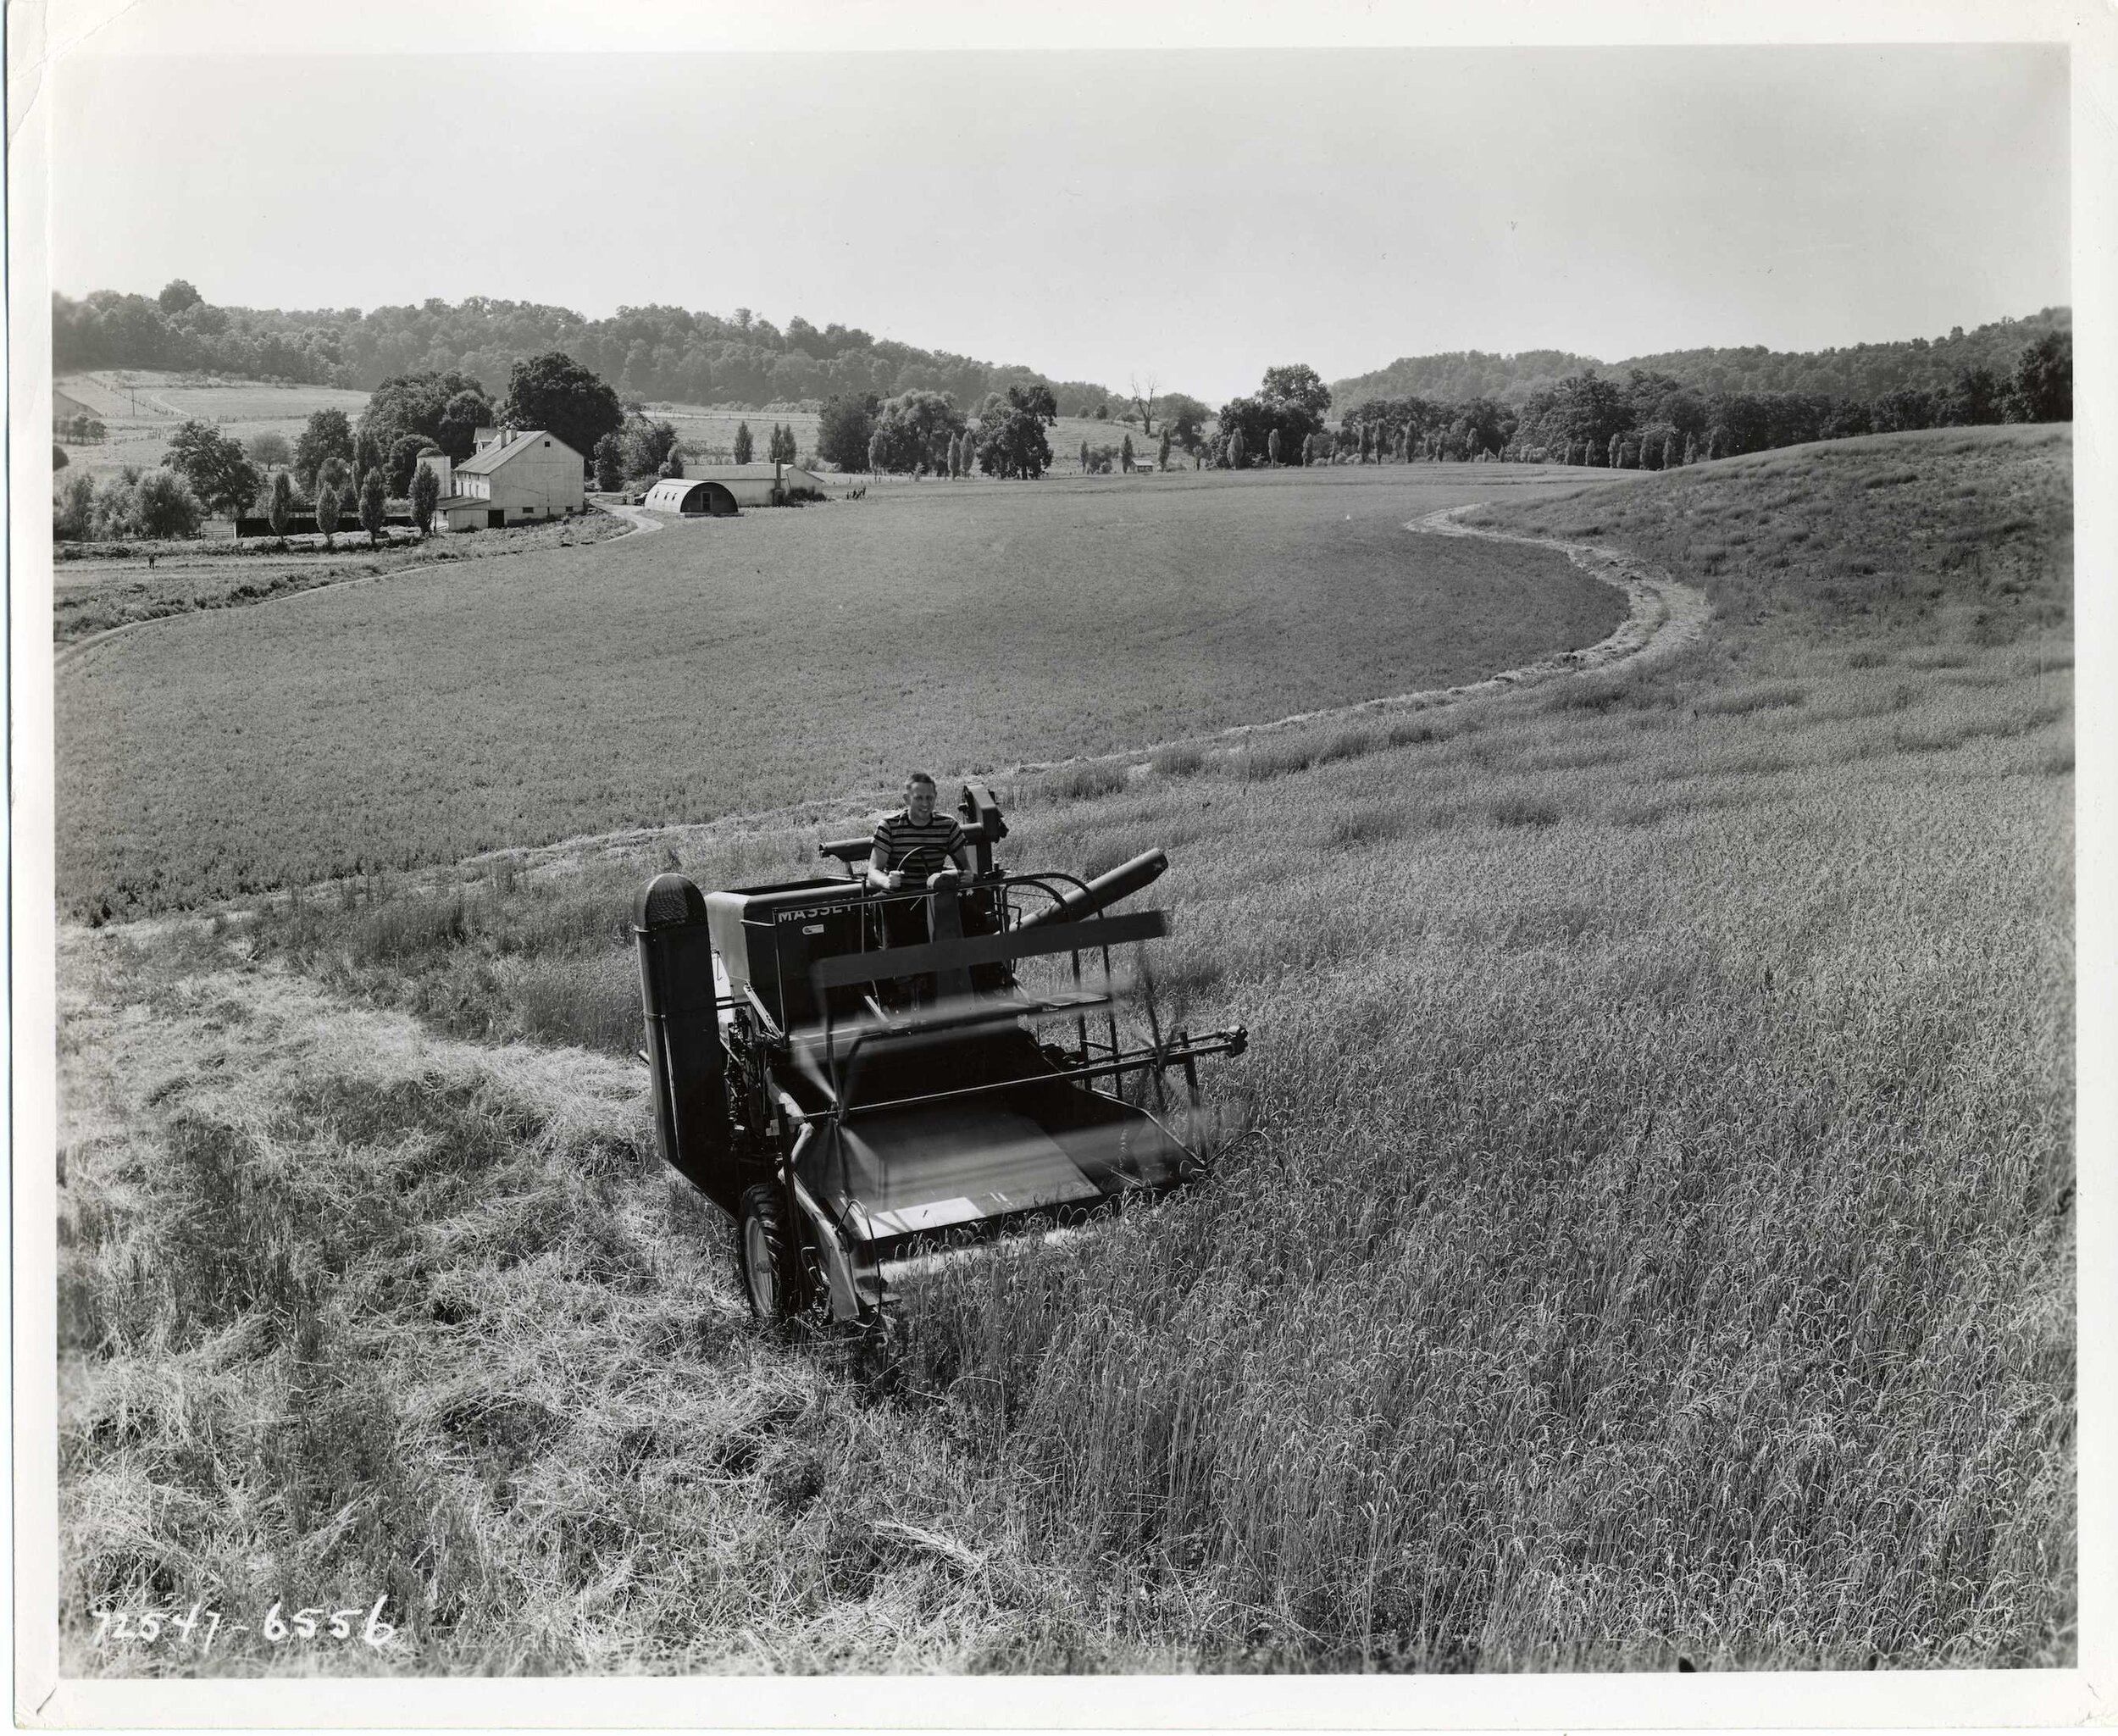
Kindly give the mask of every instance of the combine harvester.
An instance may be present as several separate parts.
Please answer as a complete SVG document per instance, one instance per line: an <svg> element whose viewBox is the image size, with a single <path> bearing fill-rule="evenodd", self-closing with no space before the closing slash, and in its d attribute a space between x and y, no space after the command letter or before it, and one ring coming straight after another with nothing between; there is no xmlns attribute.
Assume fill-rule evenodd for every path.
<svg viewBox="0 0 2118 1736"><path fill-rule="evenodd" d="M977 872L961 889L881 894L865 885L866 836L823 843L820 853L851 875L703 893L681 874L659 874L640 896L635 919L658 1139L664 1159L735 1219L742 1284L758 1317L871 1320L907 1274L956 1249L1003 1236L1059 1229L1194 1180L1206 1170L1201 1155L1120 1092L1126 1079L1142 1080L1167 1112L1167 1073L1179 1069L1195 1114L1200 1057L1244 1053L1243 1028L1163 1039L1149 995L1149 1040L1121 1042L1111 964L1112 949L1167 934L1162 911L1101 914L1160 876L1167 858L1157 849L1087 882L1066 874L1005 874L991 854L1006 829L990 791L967 784L959 810ZM931 940L916 946L884 945L886 907L923 905Z"/></svg>

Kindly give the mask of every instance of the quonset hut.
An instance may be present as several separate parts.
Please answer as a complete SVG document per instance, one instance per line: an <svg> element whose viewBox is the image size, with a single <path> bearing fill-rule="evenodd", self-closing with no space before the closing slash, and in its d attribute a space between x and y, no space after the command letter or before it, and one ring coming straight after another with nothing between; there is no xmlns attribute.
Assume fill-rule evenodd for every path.
<svg viewBox="0 0 2118 1736"><path fill-rule="evenodd" d="M823 494L823 479L812 471L785 462L757 462L746 464L709 464L691 466L689 476L663 480L652 486L640 503L646 507L693 516L707 513L723 515L741 507L778 505L793 491L807 490ZM728 496L729 505L708 504L720 499L718 493L695 494L701 483L712 485Z"/></svg>
<svg viewBox="0 0 2118 1736"><path fill-rule="evenodd" d="M727 484L710 479L668 478L657 482L643 498L642 504L648 508L690 516L734 516L739 509L736 496Z"/></svg>

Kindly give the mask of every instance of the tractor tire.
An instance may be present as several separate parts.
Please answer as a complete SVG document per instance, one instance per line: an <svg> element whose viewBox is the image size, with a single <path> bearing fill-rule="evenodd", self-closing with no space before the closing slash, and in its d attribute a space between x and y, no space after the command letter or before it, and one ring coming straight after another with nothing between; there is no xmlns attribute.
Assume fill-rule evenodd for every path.
<svg viewBox="0 0 2118 1736"><path fill-rule="evenodd" d="M776 1184L761 1182L747 1189L740 1197L737 1222L739 1263L745 1292L753 1315L763 1322L785 1322L802 1312L807 1299L808 1286L794 1227L788 1220L782 1193Z"/></svg>

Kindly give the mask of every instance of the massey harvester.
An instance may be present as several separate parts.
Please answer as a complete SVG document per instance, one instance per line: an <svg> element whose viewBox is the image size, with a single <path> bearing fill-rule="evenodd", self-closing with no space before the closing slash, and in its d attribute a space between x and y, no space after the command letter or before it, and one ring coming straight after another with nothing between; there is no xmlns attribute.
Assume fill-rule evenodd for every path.
<svg viewBox="0 0 2118 1736"><path fill-rule="evenodd" d="M965 785L959 812L977 870L967 881L890 894L866 885L867 835L821 845L850 875L703 893L681 874L662 874L641 894L635 918L657 1131L665 1159L736 1221L740 1271L752 1310L762 1317L871 1318L907 1274L960 1248L997 1237L1058 1230L1203 1174L1202 1156L1130 1096L1151 1097L1167 1118L1173 1068L1196 1116L1200 1059L1245 1051L1244 1029L1163 1034L1149 988L1145 1038L1120 1039L1112 952L1169 932L1163 911L1103 913L1159 876L1167 859L1153 850L1087 882L1062 873L1009 874L994 868L993 846L1007 830L990 793L977 783Z"/></svg>

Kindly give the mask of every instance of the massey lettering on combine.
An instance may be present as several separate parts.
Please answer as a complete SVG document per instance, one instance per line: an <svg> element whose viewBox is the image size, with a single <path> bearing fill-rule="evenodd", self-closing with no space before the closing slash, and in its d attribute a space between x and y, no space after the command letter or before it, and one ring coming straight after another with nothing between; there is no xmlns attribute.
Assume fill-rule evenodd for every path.
<svg viewBox="0 0 2118 1736"><path fill-rule="evenodd" d="M959 808L978 867L970 880L928 890L881 893L858 877L868 837L824 843L820 852L855 875L704 893L680 874L658 875L640 896L635 921L659 1144L666 1160L737 1221L740 1273L752 1310L767 1319L808 1313L844 1323L872 1316L915 1266L972 1242L1068 1225L1195 1179L1205 1162L1155 1113L1126 1099L1127 1083L1167 1110L1169 1070L1180 1073L1190 1110L1199 1108L1197 1062L1245 1051L1244 1029L1162 1037L1150 1001L1150 1037L1121 1040L1111 971L1112 951L1167 934L1164 912L1103 912L1159 877L1167 861L1155 850L1089 882L1065 874L1007 874L993 867L992 849L1006 828L989 790L968 784ZM918 945L885 945L885 908L918 907L929 939Z"/></svg>

